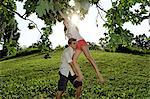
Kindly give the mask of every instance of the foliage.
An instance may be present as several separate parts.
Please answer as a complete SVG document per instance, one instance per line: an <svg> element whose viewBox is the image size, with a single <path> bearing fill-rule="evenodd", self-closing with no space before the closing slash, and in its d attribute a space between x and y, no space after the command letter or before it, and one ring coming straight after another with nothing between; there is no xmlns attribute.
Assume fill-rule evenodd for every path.
<svg viewBox="0 0 150 99"><path fill-rule="evenodd" d="M42 51L37 48L24 48L26 49L22 49L18 51L14 54L10 55L0 59L0 61L11 59L19 57L21 57L33 54L37 53L41 52L39 51Z"/></svg>
<svg viewBox="0 0 150 99"><path fill-rule="evenodd" d="M1 26L4 27L0 29L6 29L7 24L10 25L9 23L14 24L12 25L7 27L7 28L11 29L7 31L14 31L10 33L8 33L7 37L10 37L10 34L17 32L17 23L14 19L14 13L18 14L21 18L25 19L31 15L32 13L36 13L37 17L39 18L45 22L46 26L42 28L41 39L41 44L40 48L43 48L43 51L49 52L51 45L51 43L48 37L52 32L52 26L56 24L56 21L60 21L59 22L63 20L64 19L60 16L59 11L61 11L67 16L71 16L71 14L75 13L79 14L83 19L85 15L88 12L90 5L96 5L97 8L105 12L106 12L106 22L104 25L108 30L108 31L105 42L101 42L101 44L106 43L108 44L104 45L101 46L109 47L109 49L114 52L119 45L123 45L124 47L129 46L130 48L134 36L133 35L128 29L124 29L123 26L126 22L130 22L134 25L138 25L139 24L144 20L148 19L150 16L150 12L149 14L148 8L150 5L150 0L118 0L112 1L112 8L111 8L107 11L104 10L106 9L102 9L99 2L101 0L74 0L74 5L71 5L70 2L72 0L26 0L24 6L25 12L26 10L25 14L21 15L16 12L15 13L16 8L16 4L15 4L14 0L2 0L4 1L0 3L0 9L4 9L5 10L0 10L2 14L1 13L1 17L3 18L3 20ZM6 51L8 55L14 53L14 48L11 48L12 47L9 40L8 44L3 47ZM36 27L34 23L30 23L28 27L30 29L34 29L32 28ZM18 33L15 40L16 42L20 34ZM1 32L0 37L4 36L4 32ZM140 8L134 8L137 4ZM22 2L24 1L22 0L16 0ZM7 51L10 49L11 49L11 51ZM8 49L8 45L10 48ZM17 45L17 41L16 44L14 45ZM2 17L3 16L5 16L6 17Z"/></svg>
<svg viewBox="0 0 150 99"><path fill-rule="evenodd" d="M133 46L143 49L147 49L150 50L150 36L149 38L144 34L142 35L137 35L134 39Z"/></svg>
<svg viewBox="0 0 150 99"><path fill-rule="evenodd" d="M127 99L133 99L150 98L150 90L149 92L150 86L150 66L149 68L150 60L150 55L144 55L144 56L128 54L94 51L94 50L90 52L96 61L98 67L105 78L107 82L103 85L99 85L96 80L96 76L92 67L86 60L82 53L79 59L79 65L80 65L84 75L84 80L82 96L83 99L116 99L120 98ZM28 56L2 61L0 63L0 74L1 78L0 89L0 98L17 98L21 99L26 98L45 98L43 99L50 98L54 98L57 90L57 83L59 78L58 69L59 71L60 62L62 51L58 51L52 54L53 58L47 59L43 59L43 54L33 54ZM75 90L71 84L72 83L68 83L68 87L67 88L66 93L63 98L70 99L74 98L74 92Z"/></svg>
<svg viewBox="0 0 150 99"><path fill-rule="evenodd" d="M65 46L57 45L59 46L55 46L57 47L53 50L57 50L57 51L65 49Z"/></svg>
<svg viewBox="0 0 150 99"><path fill-rule="evenodd" d="M124 45L126 44L121 44L121 43L117 45L116 49L114 50L117 52L129 53L136 54L148 54L150 53L150 49L149 47L150 43L150 39L144 34L142 35L136 35L136 37L133 37L131 41L129 42L131 42L130 45L126 46ZM100 38L99 41L100 46L106 51L112 51L112 49L107 46L111 43L108 41L108 35L105 33L104 32L105 36L104 38Z"/></svg>
<svg viewBox="0 0 150 99"><path fill-rule="evenodd" d="M33 23L29 23L28 28L31 29L35 28L35 25Z"/></svg>
<svg viewBox="0 0 150 99"><path fill-rule="evenodd" d="M119 45L117 49L116 47L116 52L129 53L140 55L143 54L150 54L150 50L146 49L142 49L137 47L132 46L128 47L128 46L125 47L121 45Z"/></svg>
<svg viewBox="0 0 150 99"><path fill-rule="evenodd" d="M100 47L105 50L108 48L109 38L108 40L109 37L107 33L104 33L105 37L104 38L100 38L99 41Z"/></svg>
<svg viewBox="0 0 150 99"><path fill-rule="evenodd" d="M56 25L56 21L61 21L63 20L59 13L59 11L62 11L64 14L69 16L68 12L69 13L77 13L77 11L80 11L81 13L80 15L83 17L85 13L87 13L88 10L90 6L90 3L94 4L100 0L88 1L89 0L75 0L75 6L72 6L68 3L70 3L70 0L39 0L29 0L25 1L24 9L26 10L25 15L24 13L23 17L29 17L32 13L36 13L38 17L39 18L43 20L47 26L42 28L42 32L43 30L41 37L41 45L38 47L42 49L42 51L46 51L47 54L51 48L51 43L48 37L52 32L52 27L55 23ZM33 24L29 24L29 26L27 26L31 29L35 27ZM24 0L16 0L21 2Z"/></svg>
<svg viewBox="0 0 150 99"><path fill-rule="evenodd" d="M93 42L88 42L89 50L99 50L100 48L101 47Z"/></svg>
<svg viewBox="0 0 150 99"><path fill-rule="evenodd" d="M104 25L107 29L108 27L108 33L109 37L108 39L109 43L109 47L115 50L118 46L120 44L126 46L130 45L133 37L133 33L132 35L129 30L123 28L124 23L129 22L130 22L134 25L138 25L139 24L144 20L149 18L150 16L150 14L147 8L150 7L150 1L148 0L117 0L114 2L112 2L112 8L107 11L106 16L107 20L105 24ZM138 4L139 6L139 8L137 9L133 9L133 7L134 6ZM132 12L132 8L133 10Z"/></svg>
<svg viewBox="0 0 150 99"><path fill-rule="evenodd" d="M112 2L112 8L107 11L106 12L106 18L107 20L105 24L104 25L107 29L108 27L108 32L107 42L109 42L107 46L114 51L115 51L117 47L121 44L124 46L130 46L134 35L128 30L123 28L124 23L129 22L129 21L133 23L131 24L140 24L143 20L148 19L150 14L149 13L147 8L148 6L149 8L150 4L149 0L129 0L131 1L123 0L119 0ZM54 0L47 1L49 0L43 0L35 1L27 0L25 4L25 7L27 16L31 13L37 12L35 13L39 16L38 17L45 21L46 24L51 26L57 22L55 21L61 21L62 19L62 18L58 12L59 11L63 11L63 13L69 16L73 13L78 13L82 18L86 14L90 6L90 4L95 4L96 6L96 7L100 8L99 4L99 0L74 0L75 3L74 6L70 5L69 2L70 0L63 0L56 1L58 0L52 1ZM141 5L139 9L134 9L134 11L130 10L137 4ZM29 7L26 6L28 5ZM78 12L79 10L79 14Z"/></svg>
<svg viewBox="0 0 150 99"><path fill-rule="evenodd" d="M3 54L2 52L3 56L7 56L10 55L15 54L18 48L18 40L20 36L20 33L16 31L18 30L17 25L18 24L16 20L15 19L14 13L11 12L16 10L16 6L14 1L10 0L4 0L0 2L0 21L1 19L0 24L0 43L2 43L3 47ZM5 8L8 7L9 9ZM12 10L9 10L10 8Z"/></svg>

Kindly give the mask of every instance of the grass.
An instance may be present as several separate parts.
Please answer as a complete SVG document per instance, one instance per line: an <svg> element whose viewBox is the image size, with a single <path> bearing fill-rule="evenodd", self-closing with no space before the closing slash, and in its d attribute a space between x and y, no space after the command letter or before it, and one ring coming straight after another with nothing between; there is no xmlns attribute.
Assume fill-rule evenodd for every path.
<svg viewBox="0 0 150 99"><path fill-rule="evenodd" d="M82 54L79 59L79 65L80 65L84 75L84 79L82 97L84 99L120 99L118 98L125 99L150 99L150 55L134 55L130 54L116 53L97 51L90 51L95 60L97 64L99 69L105 78L107 82L103 85L98 85L94 71L91 65L87 61L85 57ZM39 53L18 58L2 61L0 63L0 98L10 98L27 99L25 98L32 99L49 99L54 98L57 90L57 84L59 77L58 73L62 51L57 51L52 54L52 58L48 59L44 59L42 54ZM75 90L71 84L72 83L68 83L68 88L67 86L66 94L62 97L65 99L73 99Z"/></svg>

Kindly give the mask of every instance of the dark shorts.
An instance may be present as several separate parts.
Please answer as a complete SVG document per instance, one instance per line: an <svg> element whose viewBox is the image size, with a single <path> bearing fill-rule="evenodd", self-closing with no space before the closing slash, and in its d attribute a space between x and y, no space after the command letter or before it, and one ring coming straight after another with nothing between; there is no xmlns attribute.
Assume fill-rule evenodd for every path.
<svg viewBox="0 0 150 99"><path fill-rule="evenodd" d="M76 75L72 76L71 76L70 72L68 77L67 77L63 75L59 72L60 78L58 82L58 90L61 91L65 91L66 89L66 85L67 87L68 80L72 83L75 88L79 88L77 87L82 86L82 82L75 80L77 77Z"/></svg>

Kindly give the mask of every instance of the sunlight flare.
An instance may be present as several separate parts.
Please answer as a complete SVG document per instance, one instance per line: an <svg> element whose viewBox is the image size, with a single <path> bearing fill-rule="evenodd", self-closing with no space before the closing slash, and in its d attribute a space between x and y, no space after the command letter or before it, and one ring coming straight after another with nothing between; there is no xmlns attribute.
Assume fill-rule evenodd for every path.
<svg viewBox="0 0 150 99"><path fill-rule="evenodd" d="M79 16L77 14L73 14L71 18L71 22L76 25L78 25L78 24L80 20Z"/></svg>

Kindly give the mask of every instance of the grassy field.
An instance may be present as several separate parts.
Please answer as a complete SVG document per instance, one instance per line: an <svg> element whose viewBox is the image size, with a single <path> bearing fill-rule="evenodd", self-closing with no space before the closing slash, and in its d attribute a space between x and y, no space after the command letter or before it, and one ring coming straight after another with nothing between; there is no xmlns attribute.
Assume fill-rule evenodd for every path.
<svg viewBox="0 0 150 99"><path fill-rule="evenodd" d="M91 51L92 55L96 61L98 67L105 78L107 82L103 85L99 85L96 80L96 76L92 67L87 61L82 54L79 59L79 63L83 72L84 76L84 81L83 88L82 99L150 99L150 55L143 55L145 56L137 55L119 53L115 53L98 51ZM57 90L57 84L59 77L58 72L60 63L60 59L62 51L57 51L52 53L52 58L48 59L44 59L42 54L35 54L23 57L2 61L0 63L0 98L5 98L9 99L13 98L24 99L50 99L54 98ZM73 99L75 90L71 84L72 83L68 83L68 87L67 88L66 93L63 97L63 99Z"/></svg>

